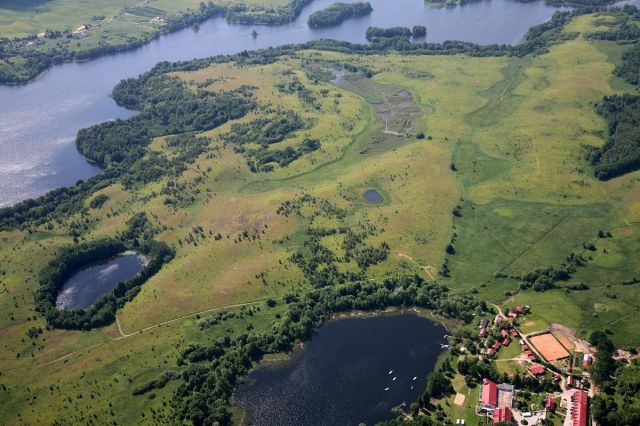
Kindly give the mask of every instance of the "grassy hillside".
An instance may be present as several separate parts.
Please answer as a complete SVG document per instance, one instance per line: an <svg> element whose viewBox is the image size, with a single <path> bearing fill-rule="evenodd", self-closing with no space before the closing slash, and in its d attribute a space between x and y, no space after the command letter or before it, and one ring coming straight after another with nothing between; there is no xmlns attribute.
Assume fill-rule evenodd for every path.
<svg viewBox="0 0 640 426"><path fill-rule="evenodd" d="M387 275L410 272L445 283L454 295L472 293L498 304L529 303L539 328L556 321L584 332L609 328L617 346L639 345L637 323L638 286L622 284L640 273L636 259L640 246L640 172L603 182L596 179L583 155L583 145L602 146L606 125L593 106L605 96L633 90L611 74L617 57L606 54L608 41L592 41L585 35L598 29L591 14L575 18L564 31L579 34L576 38L553 46L547 54L523 59L461 56L355 55L318 51L300 51L265 64L239 60L171 74L193 91L215 92L250 86L258 108L241 117L199 135L209 137L208 149L177 177L165 176L141 185L110 184L93 194L108 196L105 205L26 229L0 232L0 416L5 424L50 424L63 413L68 422L86 424L90 418L126 424L166 420L176 382L142 396L132 397L131 391L167 369L181 369L175 362L188 343L208 343L223 335L236 336L248 329L269 330L284 308L281 302L269 309L264 301L311 290L310 278L291 260L294 253L307 251L309 222L319 228L374 229L363 244L376 248L384 242L390 247L386 258L364 268L346 254L344 233L319 237L320 244L335 255L338 273L360 273L372 283ZM34 311L33 293L38 287L37 274L62 246L74 243L70 228L79 229L81 241L113 235L138 211L145 211L160 231L156 238L176 248L176 257L142 287L141 293L117 312L118 323L88 332L48 330L42 317ZM281 117L285 111L295 111L305 125L269 146L248 142L239 149L227 136L242 124L257 126L257 119ZM519 276L536 268L563 263L572 252L587 259L570 280L547 292L519 291ZM319 140L320 147L285 166L272 162L270 168L252 172L248 165L258 156L298 147L307 139ZM177 155L167 136L152 140L145 157ZM199 325L218 310L233 311L237 316L204 330ZM305 193L325 202L302 204L297 213L283 214L282 203L296 203ZM384 197L381 204L367 204L362 195L374 188ZM327 205L340 210L341 216L320 214ZM589 290L573 291L566 287L583 281ZM44 329L36 339L26 335L33 326ZM439 275L446 261L449 276ZM449 243L456 254L445 254Z"/></svg>

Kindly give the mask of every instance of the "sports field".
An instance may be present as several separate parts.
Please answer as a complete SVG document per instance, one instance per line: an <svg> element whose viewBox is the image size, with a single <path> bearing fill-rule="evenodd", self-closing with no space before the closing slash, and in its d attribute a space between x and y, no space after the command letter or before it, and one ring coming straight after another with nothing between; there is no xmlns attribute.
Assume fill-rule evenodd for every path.
<svg viewBox="0 0 640 426"><path fill-rule="evenodd" d="M538 351L547 361L554 361L568 357L570 354L558 340L550 333L546 333L529 338L529 340Z"/></svg>

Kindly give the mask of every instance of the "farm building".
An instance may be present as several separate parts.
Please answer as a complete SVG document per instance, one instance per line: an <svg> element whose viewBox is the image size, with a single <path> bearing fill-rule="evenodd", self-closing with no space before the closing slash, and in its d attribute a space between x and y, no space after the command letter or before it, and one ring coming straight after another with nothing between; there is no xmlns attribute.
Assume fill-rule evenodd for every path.
<svg viewBox="0 0 640 426"><path fill-rule="evenodd" d="M545 373L545 368L541 365L537 364L530 366L529 370L533 375L537 376L541 375Z"/></svg>
<svg viewBox="0 0 640 426"><path fill-rule="evenodd" d="M481 397L481 404L482 408L490 410L496 408L497 404L497 384L490 380L485 378L483 381Z"/></svg>
<svg viewBox="0 0 640 426"><path fill-rule="evenodd" d="M497 386L497 390L498 394L497 399L499 408L503 407L507 407L509 408L513 407L514 393L514 389L513 385L506 383L502 383Z"/></svg>
<svg viewBox="0 0 640 426"><path fill-rule="evenodd" d="M495 410L494 409L493 416L493 423L496 424L508 422L511 422L513 417L510 408L506 407L502 407Z"/></svg>
<svg viewBox="0 0 640 426"><path fill-rule="evenodd" d="M592 363L593 362L593 358L592 355L588 354L584 354L583 359L583 369L585 369L589 367Z"/></svg>
<svg viewBox="0 0 640 426"><path fill-rule="evenodd" d="M571 397L572 405L569 415L571 415L571 422L572 426L587 426L588 401L588 397L587 393L582 391L576 390Z"/></svg>
<svg viewBox="0 0 640 426"><path fill-rule="evenodd" d="M555 399L554 401L553 397L549 396L546 401L545 404L545 409L549 410L553 410L555 407Z"/></svg>

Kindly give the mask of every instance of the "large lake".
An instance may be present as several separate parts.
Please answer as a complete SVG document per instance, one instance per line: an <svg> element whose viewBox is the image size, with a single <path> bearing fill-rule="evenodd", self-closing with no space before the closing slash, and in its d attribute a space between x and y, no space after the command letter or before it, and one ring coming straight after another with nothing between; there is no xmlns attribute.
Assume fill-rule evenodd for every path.
<svg viewBox="0 0 640 426"><path fill-rule="evenodd" d="M516 43L530 27L549 19L557 9L545 5L543 1L521 2L514 0L485 0L450 9L436 9L425 7L423 0L370 0L375 11L368 16L348 21L337 27L312 30L305 24L310 14L330 4L336 0L314 0L294 22L282 26L262 27L230 24L220 18L210 20L200 25L199 31L187 29L167 35L138 49L81 63L67 63L52 67L40 80L19 86L0 86L0 207L42 194L57 187L66 186L99 173L99 169L87 163L75 148L74 140L77 130L103 121L131 116L131 112L117 106L109 96L112 88L121 79L135 76L149 69L159 61L175 61L308 41L313 39L328 38L365 43L364 34L368 26L411 26L419 24L428 26L428 41L437 42L458 39L482 44L501 43ZM255 27L259 34L254 40L250 33Z"/></svg>
<svg viewBox="0 0 640 426"><path fill-rule="evenodd" d="M306 426L356 425L363 422L369 425L394 417L391 409L403 403L408 405L417 400L426 387L426 377L434 368L446 331L442 326L428 319L410 314L354 318L331 321L314 333L310 342L306 343L303 350L295 351L292 360L281 365L260 367L252 372L234 394L234 401L247 412L249 423L258 426Z"/></svg>
<svg viewBox="0 0 640 426"><path fill-rule="evenodd" d="M142 270L146 260L144 256L133 252L127 252L108 260L88 266L75 274L65 283L56 300L56 307L60 309L81 309L89 307L101 296L113 290L116 285L132 278Z"/></svg>

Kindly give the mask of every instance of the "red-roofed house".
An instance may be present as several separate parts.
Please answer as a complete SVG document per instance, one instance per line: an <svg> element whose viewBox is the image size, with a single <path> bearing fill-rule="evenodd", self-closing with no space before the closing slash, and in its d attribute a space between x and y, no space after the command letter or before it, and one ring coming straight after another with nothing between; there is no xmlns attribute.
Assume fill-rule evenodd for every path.
<svg viewBox="0 0 640 426"><path fill-rule="evenodd" d="M553 410L555 407L555 399L554 401L553 397L549 396L546 401L545 406L546 409L549 410Z"/></svg>
<svg viewBox="0 0 640 426"><path fill-rule="evenodd" d="M498 315L496 318L496 323L499 323L504 321L505 319L505 317L501 315Z"/></svg>
<svg viewBox="0 0 640 426"><path fill-rule="evenodd" d="M567 380L567 385L569 386L573 386L574 384L574 378L573 376L569 376Z"/></svg>
<svg viewBox="0 0 640 426"><path fill-rule="evenodd" d="M501 345L501 343L497 341L496 341L493 346L493 347L496 351L500 349Z"/></svg>
<svg viewBox="0 0 640 426"><path fill-rule="evenodd" d="M529 359L533 362L534 362L538 359L536 359L535 355L531 354L528 354Z"/></svg>
<svg viewBox="0 0 640 426"><path fill-rule="evenodd" d="M482 328L481 330L480 328L479 336L481 337L485 337L487 335L487 331L486 328Z"/></svg>
<svg viewBox="0 0 640 426"><path fill-rule="evenodd" d="M494 350L496 349L490 348L489 348L486 353L486 355L490 357L494 355L496 351Z"/></svg>
<svg viewBox="0 0 640 426"><path fill-rule="evenodd" d="M517 337L518 335L517 330L514 328L511 329L511 334L513 337Z"/></svg>
<svg viewBox="0 0 640 426"><path fill-rule="evenodd" d="M512 311L510 311L509 313L508 311L508 316L512 318L517 318L518 314Z"/></svg>
<svg viewBox="0 0 640 426"><path fill-rule="evenodd" d="M572 403L572 407L570 413L572 421L572 426L587 426L588 397L587 393L582 391L576 390L571 397Z"/></svg>
<svg viewBox="0 0 640 426"><path fill-rule="evenodd" d="M522 314L524 312L525 308L522 306L519 305L515 307L514 310L517 314Z"/></svg>
<svg viewBox="0 0 640 426"><path fill-rule="evenodd" d="M508 333L506 329L502 329L501 332L502 337L506 337L508 334Z"/></svg>
<svg viewBox="0 0 640 426"><path fill-rule="evenodd" d="M481 404L483 408L488 409L494 409L497 405L497 384L490 380L485 378L483 381L481 399Z"/></svg>
<svg viewBox="0 0 640 426"><path fill-rule="evenodd" d="M506 346L510 346L509 345L511 341L509 338L505 338L502 343L502 345Z"/></svg>
<svg viewBox="0 0 640 426"><path fill-rule="evenodd" d="M537 364L530 366L529 370L531 373L537 376L537 375L541 375L545 373L545 368L541 365Z"/></svg>
<svg viewBox="0 0 640 426"><path fill-rule="evenodd" d="M493 423L496 424L506 422L511 422L512 420L512 414L511 410L507 407L501 407L493 411Z"/></svg>

